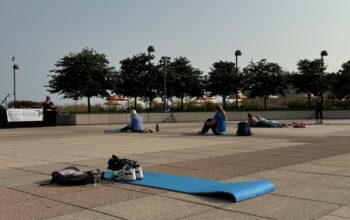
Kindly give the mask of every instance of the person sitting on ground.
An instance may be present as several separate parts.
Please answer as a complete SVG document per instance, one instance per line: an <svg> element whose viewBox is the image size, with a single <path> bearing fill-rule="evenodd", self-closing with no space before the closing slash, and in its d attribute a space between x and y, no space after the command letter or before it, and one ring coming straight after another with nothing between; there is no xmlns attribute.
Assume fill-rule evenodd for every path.
<svg viewBox="0 0 350 220"><path fill-rule="evenodd" d="M220 135L225 133L226 131L227 123L226 118L226 114L222 106L218 105L220 106L216 106L215 111L216 109L216 113L213 118L210 118L205 121L202 130L198 133L201 134L206 134L210 128L215 135Z"/></svg>
<svg viewBox="0 0 350 220"><path fill-rule="evenodd" d="M130 121L132 122L125 127L119 130L123 131L121 132L127 132L125 131L131 130L133 132L144 132L143 127L142 121L142 117L139 115L138 115L136 110L131 110L130 113Z"/></svg>
<svg viewBox="0 0 350 220"><path fill-rule="evenodd" d="M255 127L257 122L258 122L258 120L255 116L254 118L251 113L248 113L248 122L249 126L254 127Z"/></svg>
<svg viewBox="0 0 350 220"><path fill-rule="evenodd" d="M48 96L46 96L46 99L44 103L43 101L43 107L44 111L50 110L54 110L58 108L56 107L55 106L53 102L52 102L50 97Z"/></svg>

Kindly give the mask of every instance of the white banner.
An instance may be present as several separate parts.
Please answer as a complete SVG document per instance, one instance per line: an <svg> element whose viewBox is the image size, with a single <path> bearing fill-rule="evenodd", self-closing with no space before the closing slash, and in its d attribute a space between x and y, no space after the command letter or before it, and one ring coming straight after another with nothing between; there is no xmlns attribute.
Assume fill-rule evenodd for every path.
<svg viewBox="0 0 350 220"><path fill-rule="evenodd" d="M20 122L39 121L43 121L43 109L8 109L6 110L7 114L7 121L10 122Z"/></svg>

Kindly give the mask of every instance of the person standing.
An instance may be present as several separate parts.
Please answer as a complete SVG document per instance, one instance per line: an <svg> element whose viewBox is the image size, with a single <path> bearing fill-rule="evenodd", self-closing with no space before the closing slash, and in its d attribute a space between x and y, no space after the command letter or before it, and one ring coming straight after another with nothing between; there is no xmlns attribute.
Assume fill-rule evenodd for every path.
<svg viewBox="0 0 350 220"><path fill-rule="evenodd" d="M43 105L43 107L44 111L49 110L53 110L57 109L54 104L51 100L52 99L48 96L46 96L46 100L44 101L42 105Z"/></svg>
<svg viewBox="0 0 350 220"><path fill-rule="evenodd" d="M324 103L324 99L322 93L321 93L317 96L316 101L316 109L315 111L316 123L322 124L323 122L323 113Z"/></svg>

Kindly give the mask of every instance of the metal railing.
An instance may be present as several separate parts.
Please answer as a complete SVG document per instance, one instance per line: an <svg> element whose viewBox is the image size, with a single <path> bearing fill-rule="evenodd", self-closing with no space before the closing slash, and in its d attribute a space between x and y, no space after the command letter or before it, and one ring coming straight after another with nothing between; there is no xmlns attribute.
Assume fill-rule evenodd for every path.
<svg viewBox="0 0 350 220"><path fill-rule="evenodd" d="M5 102L5 106L7 109L8 105L8 99L10 98L10 94L7 94L5 98L4 98L0 104L1 107Z"/></svg>

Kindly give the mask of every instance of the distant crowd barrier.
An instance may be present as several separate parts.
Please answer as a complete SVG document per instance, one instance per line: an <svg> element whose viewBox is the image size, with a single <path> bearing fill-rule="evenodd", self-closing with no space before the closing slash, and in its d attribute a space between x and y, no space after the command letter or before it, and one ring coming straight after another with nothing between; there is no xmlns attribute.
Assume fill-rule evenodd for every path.
<svg viewBox="0 0 350 220"><path fill-rule="evenodd" d="M92 114L80 114L58 115L57 118L57 125L83 125L106 124L124 124L129 122L129 114L110 114L108 113L104 114L94 113ZM254 115L260 115L265 118L269 119L280 120L307 119L314 119L314 111L249 111ZM173 114L178 122L201 122L208 118L213 116L215 112L174 112ZM144 123L153 123L162 122L166 120L170 115L170 113L141 113ZM350 110L325 110L324 113L324 119L350 119ZM231 121L238 121L247 120L248 111L243 111L241 112L227 112L228 120Z"/></svg>

